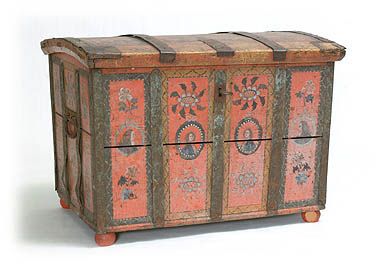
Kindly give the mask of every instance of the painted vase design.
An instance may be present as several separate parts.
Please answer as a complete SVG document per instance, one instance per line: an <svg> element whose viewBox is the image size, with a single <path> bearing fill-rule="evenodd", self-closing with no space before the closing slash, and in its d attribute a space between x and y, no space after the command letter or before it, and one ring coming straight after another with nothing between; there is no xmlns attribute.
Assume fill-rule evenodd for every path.
<svg viewBox="0 0 387 265"><path fill-rule="evenodd" d="M136 199L137 197L132 187L133 187L139 184L137 175L138 171L136 167L129 167L124 175L121 176L119 180L117 185L121 187L122 188L121 195L121 199L122 201Z"/></svg>
<svg viewBox="0 0 387 265"><path fill-rule="evenodd" d="M308 163L305 159L303 154L299 152L298 152L292 155L292 163L293 167L292 171L296 174L296 183L299 185L305 184L308 180L310 176L310 172L311 168Z"/></svg>

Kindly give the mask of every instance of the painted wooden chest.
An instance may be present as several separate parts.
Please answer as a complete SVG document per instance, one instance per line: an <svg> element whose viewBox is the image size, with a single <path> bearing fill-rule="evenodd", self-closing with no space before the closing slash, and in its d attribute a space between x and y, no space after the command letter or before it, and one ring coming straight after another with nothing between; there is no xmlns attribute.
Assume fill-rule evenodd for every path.
<svg viewBox="0 0 387 265"><path fill-rule="evenodd" d="M117 232L133 230L196 224L298 213L308 222L318 221L321 209L325 208L329 138L334 62L345 57L345 48L337 43L309 33L295 31L254 33L242 32L222 32L213 34L182 36L168 36L128 35L100 38L60 38L44 40L41 44L44 53L49 55L55 161L55 185L63 208L72 208L96 233L96 242L102 246L114 244Z"/></svg>

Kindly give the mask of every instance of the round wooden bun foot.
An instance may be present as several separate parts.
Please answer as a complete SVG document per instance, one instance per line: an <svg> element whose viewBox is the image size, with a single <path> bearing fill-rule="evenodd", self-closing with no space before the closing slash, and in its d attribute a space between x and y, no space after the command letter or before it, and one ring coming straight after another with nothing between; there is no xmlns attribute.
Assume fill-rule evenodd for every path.
<svg viewBox="0 0 387 265"><path fill-rule="evenodd" d="M106 233L104 234L96 234L95 237L95 241L98 246L109 246L114 244L116 240L116 233Z"/></svg>
<svg viewBox="0 0 387 265"><path fill-rule="evenodd" d="M315 211L303 212L301 213L302 219L306 222L314 223L312 222L318 222L321 214L319 210Z"/></svg>
<svg viewBox="0 0 387 265"><path fill-rule="evenodd" d="M70 208L68 204L62 199L60 199L60 204L63 209L69 209Z"/></svg>

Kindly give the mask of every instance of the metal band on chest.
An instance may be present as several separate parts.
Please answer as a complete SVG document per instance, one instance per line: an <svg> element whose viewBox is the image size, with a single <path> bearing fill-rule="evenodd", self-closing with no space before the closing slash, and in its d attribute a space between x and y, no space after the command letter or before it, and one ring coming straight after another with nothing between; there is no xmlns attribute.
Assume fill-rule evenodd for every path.
<svg viewBox="0 0 387 265"><path fill-rule="evenodd" d="M212 48L216 51L218 57L231 57L235 55L235 53L234 49L225 44L224 43L217 40L204 37L202 37L198 39L198 40L206 44Z"/></svg>
<svg viewBox="0 0 387 265"><path fill-rule="evenodd" d="M259 35L247 32L242 32L238 31L236 32L218 32L215 34L228 33L243 36L252 39L261 43L273 50L273 60L276 61L285 61L286 57L287 49L282 46L279 44L269 39Z"/></svg>
<svg viewBox="0 0 387 265"><path fill-rule="evenodd" d="M162 41L154 37L148 35L140 34L128 34L124 35L120 35L120 37L131 37L140 39L145 42L151 45L159 51L160 55L160 62L163 63L171 63L175 61L176 57L176 51L168 45Z"/></svg>
<svg viewBox="0 0 387 265"><path fill-rule="evenodd" d="M311 37L317 40L325 43L329 43L335 46L336 47L343 49L347 49L344 46L340 45L335 42L320 36L313 34L301 31L270 31L273 32L286 32L291 33L298 34L306 36Z"/></svg>

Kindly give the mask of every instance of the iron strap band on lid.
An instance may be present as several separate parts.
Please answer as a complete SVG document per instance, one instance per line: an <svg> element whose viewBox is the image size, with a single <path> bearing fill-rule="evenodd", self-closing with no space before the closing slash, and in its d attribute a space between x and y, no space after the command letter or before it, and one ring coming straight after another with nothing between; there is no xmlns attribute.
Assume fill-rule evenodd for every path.
<svg viewBox="0 0 387 265"><path fill-rule="evenodd" d="M301 31L270 31L273 32L286 32L298 34L308 36L313 38L322 42L329 43L330 43L335 46L342 49L346 49L345 47L335 42L320 36L313 34Z"/></svg>
<svg viewBox="0 0 387 265"><path fill-rule="evenodd" d="M219 41L214 39L204 37L200 37L198 40L206 44L212 48L216 51L218 57L231 57L235 55L235 50L222 42Z"/></svg>
<svg viewBox="0 0 387 265"><path fill-rule="evenodd" d="M287 49L275 42L267 38L260 36L260 35L247 32L243 32L239 31L234 32L230 31L232 32L217 32L216 34L228 33L243 36L257 41L272 49L273 51L273 60L276 61L285 61L286 57Z"/></svg>
<svg viewBox="0 0 387 265"><path fill-rule="evenodd" d="M151 45L159 51L160 55L160 62L163 63L169 63L174 62L176 58L176 54L175 50L162 41L154 37L148 35L140 34L127 34L125 35L120 35L120 37L131 37L140 39L145 42L146 42Z"/></svg>

